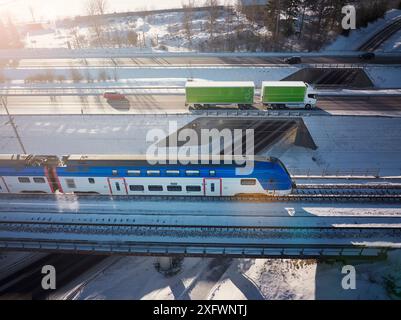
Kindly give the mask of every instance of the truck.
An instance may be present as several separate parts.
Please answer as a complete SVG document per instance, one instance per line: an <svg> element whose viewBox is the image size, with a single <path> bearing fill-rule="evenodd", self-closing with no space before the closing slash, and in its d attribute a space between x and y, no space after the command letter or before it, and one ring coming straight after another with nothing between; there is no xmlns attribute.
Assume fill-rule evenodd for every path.
<svg viewBox="0 0 401 320"><path fill-rule="evenodd" d="M254 82L242 81L188 81L185 86L186 98L186 106L197 109L198 108L222 105L236 105L241 109L248 109L252 107L254 100L255 86Z"/></svg>
<svg viewBox="0 0 401 320"><path fill-rule="evenodd" d="M316 107L317 102L317 98L316 94L312 91L311 87L307 83L300 81L262 81L261 96L261 101L263 105L274 109L283 107L294 108L298 108L311 109Z"/></svg>

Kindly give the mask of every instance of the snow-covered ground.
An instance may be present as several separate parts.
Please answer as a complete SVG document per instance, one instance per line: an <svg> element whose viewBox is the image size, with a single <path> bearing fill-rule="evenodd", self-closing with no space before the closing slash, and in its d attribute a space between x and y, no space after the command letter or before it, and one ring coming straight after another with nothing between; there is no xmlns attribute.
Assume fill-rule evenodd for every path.
<svg viewBox="0 0 401 320"><path fill-rule="evenodd" d="M293 174L308 171L312 174L321 174L324 170L340 174L350 172L377 172L382 176L401 175L401 127L400 122L397 118L355 117L340 117L305 117L304 122L319 149L313 150L292 145L288 147L278 145L268 152L268 155L275 156L282 160Z"/></svg>
<svg viewBox="0 0 401 320"><path fill-rule="evenodd" d="M193 11L189 16L191 35L186 34L185 16L184 12L169 12L152 14L145 17L137 15L132 15L124 17L114 17L106 19L100 24L101 32L105 38L101 41L106 42L105 47L124 47L129 46L139 48L151 48L155 50L169 51L173 52L178 51L199 50L208 45L211 35L207 28L210 14L206 11ZM25 48L87 48L99 46L94 37L93 28L90 22L71 25L59 21L58 23L46 25L43 30L32 31L25 36ZM216 29L214 33L217 37L233 35L241 28L248 27L252 34L267 35L267 29L250 22L242 13L231 14L226 9L224 12L220 11L214 25ZM127 38L128 33L136 32L137 41Z"/></svg>
<svg viewBox="0 0 401 320"><path fill-rule="evenodd" d="M386 13L385 17L374 22L369 24L367 27L351 31L348 37L343 36L339 36L336 40L325 48L324 51L338 51L345 50L343 51L355 50L364 43L368 40L377 32L381 30L395 19L401 15L401 10L392 9ZM399 52L400 48L397 44L400 40L400 33L398 33L386 41L380 51L390 52L395 51Z"/></svg>
<svg viewBox="0 0 401 320"><path fill-rule="evenodd" d="M366 73L370 78L374 84L376 88L384 89L387 88L401 88L401 67L397 66L384 67L376 66L370 66L365 68Z"/></svg>
<svg viewBox="0 0 401 320"><path fill-rule="evenodd" d="M92 271L90 281L85 282L89 275L84 275L74 283L56 292L55 299L71 295L76 299L160 299L164 300L209 299L215 300L274 299L397 299L395 292L400 292L401 284L401 250L390 252L388 259L384 261L356 261L348 260L345 264L354 266L356 270L356 290L342 290L341 283L344 276L341 272L344 264L339 262L327 263L311 260L235 259L185 258L182 263L180 271L175 275L167 277L156 271L154 264L157 258L145 257L133 257L109 258L109 265Z"/></svg>

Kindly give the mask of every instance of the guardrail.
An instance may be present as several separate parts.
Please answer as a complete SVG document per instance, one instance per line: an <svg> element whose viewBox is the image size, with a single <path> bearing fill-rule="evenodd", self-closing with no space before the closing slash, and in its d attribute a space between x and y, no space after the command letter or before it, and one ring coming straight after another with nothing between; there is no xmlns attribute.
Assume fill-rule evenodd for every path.
<svg viewBox="0 0 401 320"><path fill-rule="evenodd" d="M141 245L109 243L104 244L92 242L80 243L69 243L65 241L54 241L44 240L40 241L30 240L15 240L5 241L0 239L0 248L4 250L21 251L77 253L83 253L119 255L161 256L209 257L214 257L219 256L243 258L284 258L307 259L317 258L321 259L338 258L365 258L370 259L373 257L385 260L388 250L387 248L376 248L356 247L352 248L337 246L319 246L315 245L303 246L279 246L271 245L270 249L266 247L230 245L225 246L201 245L191 246L183 244L178 245L158 244Z"/></svg>
<svg viewBox="0 0 401 320"><path fill-rule="evenodd" d="M321 170L312 169L304 168L293 168L287 167L292 176L301 176L306 178L317 177L325 178L330 177L348 177L352 178L357 177L365 177L367 178L372 177L376 179L380 178L380 174L381 168L372 168L362 169L358 168L352 169L341 169L325 168Z"/></svg>

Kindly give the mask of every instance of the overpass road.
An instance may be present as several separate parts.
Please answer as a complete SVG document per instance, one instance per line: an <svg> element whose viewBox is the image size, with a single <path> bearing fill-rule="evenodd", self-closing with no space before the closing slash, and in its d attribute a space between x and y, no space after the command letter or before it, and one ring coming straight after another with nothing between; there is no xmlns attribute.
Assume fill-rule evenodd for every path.
<svg viewBox="0 0 401 320"><path fill-rule="evenodd" d="M178 94L138 94L127 96L127 100L122 102L108 102L100 96L9 96L7 99L7 107L11 115L42 114L51 115L64 114L154 114L163 113L187 113L188 109L185 105L185 96ZM397 96L388 97L384 96L360 96L356 97L348 96L334 96L330 97L319 97L318 108L308 113L319 115L376 115L401 116L401 97ZM6 111L0 104L0 114L5 115ZM264 107L258 106L259 110Z"/></svg>
<svg viewBox="0 0 401 320"><path fill-rule="evenodd" d="M73 67L119 67L158 66L190 66L188 65L201 66L226 65L253 66L280 65L285 64L284 57L244 56L222 56L220 57L199 55L191 57L183 56L170 56L164 57L160 56L140 57L125 58L127 57L115 58L102 58L48 59L21 59L18 63L18 67L23 68L32 68L39 67L50 68ZM301 58L304 64L365 64L368 62L361 60L355 56L313 56ZM379 56L374 60L368 61L369 64L400 64L400 56Z"/></svg>

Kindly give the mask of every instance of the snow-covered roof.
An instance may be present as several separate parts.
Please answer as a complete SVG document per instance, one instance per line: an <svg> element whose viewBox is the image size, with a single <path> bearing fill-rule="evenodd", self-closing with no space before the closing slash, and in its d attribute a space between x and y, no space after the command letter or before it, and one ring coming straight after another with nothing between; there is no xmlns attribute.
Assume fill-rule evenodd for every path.
<svg viewBox="0 0 401 320"><path fill-rule="evenodd" d="M266 86L281 87L306 87L306 85L304 82L300 81L263 81L262 83L262 87Z"/></svg>
<svg viewBox="0 0 401 320"><path fill-rule="evenodd" d="M186 83L186 87L197 87L195 88L202 87L200 88L207 87L250 87L254 88L255 86L254 82L250 81L189 81Z"/></svg>

